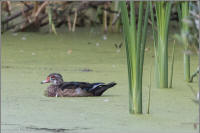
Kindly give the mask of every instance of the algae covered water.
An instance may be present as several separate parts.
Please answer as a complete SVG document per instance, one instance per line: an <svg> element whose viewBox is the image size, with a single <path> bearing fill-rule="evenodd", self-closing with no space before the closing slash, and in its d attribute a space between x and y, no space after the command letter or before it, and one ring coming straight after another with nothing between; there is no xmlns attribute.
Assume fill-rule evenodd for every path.
<svg viewBox="0 0 200 133"><path fill-rule="evenodd" d="M191 100L196 98L187 83L184 82L183 73L183 50L180 44L176 45L174 76L173 81L173 89L159 89L154 86L154 59L153 42L152 38L148 38L146 47L143 82L143 115L131 115L128 111L128 82L125 47L123 43L122 48L116 48L114 44L119 44L123 42L121 33L103 35L98 29L85 29L79 29L74 33L61 33L57 35L42 33L6 33L2 35L2 88L1 92L2 106L1 105L2 113L2 132L24 132L28 131L35 132L101 132L109 133L116 132L126 132L128 133L141 131L144 132L199 132L194 127L194 123L198 122L198 105ZM105 92L102 97L90 97L72 98L68 97L62 98L53 98L45 97L43 93L47 85L41 85L40 82L45 79L48 74L53 72L61 73L66 81L107 82L116 81L117 85ZM152 74L151 81L152 83L150 115L146 114L146 109L148 96L149 76L151 70ZM192 54L191 61L191 70L195 71L198 64L198 57ZM189 84L197 92L197 79L194 79L194 83ZM171 55L169 52L169 64L171 60ZM171 35L169 41L173 42ZM149 30L147 34L152 34ZM169 50L173 47L170 45Z"/></svg>

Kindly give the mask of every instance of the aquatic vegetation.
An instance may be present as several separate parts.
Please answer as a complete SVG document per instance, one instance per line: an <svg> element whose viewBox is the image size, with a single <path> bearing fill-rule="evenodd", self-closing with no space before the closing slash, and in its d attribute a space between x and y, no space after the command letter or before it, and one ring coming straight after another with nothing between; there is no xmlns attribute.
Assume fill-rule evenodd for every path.
<svg viewBox="0 0 200 133"><path fill-rule="evenodd" d="M147 27L149 11L149 7L150 3L148 1L146 5L145 16L143 13L144 6L144 2L140 2L139 5L139 13L138 24L136 27L136 22L135 5L133 1L130 2L130 19L128 16L128 12L125 0L124 2L120 2L121 11L123 27L124 41L125 39L127 58L128 73L129 83L129 111L130 113L141 114L142 112L142 79L143 71L144 53L146 41ZM143 15L144 19L143 21ZM144 25L143 27L141 26Z"/></svg>
<svg viewBox="0 0 200 133"><path fill-rule="evenodd" d="M199 25L198 24L200 17L199 10L197 6L197 2L181 2L177 4L178 8L178 10L180 30L180 34L176 34L175 36L180 43L183 44L184 50L184 77L187 82L192 82L193 78L197 75L198 69L191 77L190 74L190 56L192 52L192 48L195 49L196 49L196 53L198 52L199 44L199 33L198 29Z"/></svg>
<svg viewBox="0 0 200 133"><path fill-rule="evenodd" d="M162 88L168 88L168 31L170 16L172 2L167 2L161 1L163 2L154 2L155 6L156 14L156 22L154 19L154 15L152 5L151 3L151 16L153 31L154 41L155 59L155 71L157 87Z"/></svg>
<svg viewBox="0 0 200 133"><path fill-rule="evenodd" d="M57 34L53 20L52 15L52 7L50 4L47 8L48 15L49 23L49 31L52 32L57 35Z"/></svg>
<svg viewBox="0 0 200 133"><path fill-rule="evenodd" d="M189 44L188 37L187 37L189 33L189 26L187 22L183 22L186 21L189 16L189 3L188 1L184 1L179 4L178 11L179 18L181 29L181 36L185 52L184 50L184 79L189 82L190 78L190 54L188 53L189 49Z"/></svg>
<svg viewBox="0 0 200 133"><path fill-rule="evenodd" d="M3 88L4 93L2 93L3 99L3 114L5 121L11 121L22 126L27 125L38 124L38 127L50 127L53 129L66 128L66 122L69 127L75 127L73 120L77 121L76 126L80 125L84 128L88 126L88 122L91 123L91 132L97 130L95 126L104 131L113 132L113 128L117 131L122 128L129 131L141 129L147 128L155 129L159 127L161 131L167 126L171 129L176 128L183 131L190 130L185 125L177 126L177 122L181 123L184 121L196 121L196 104L192 105L193 103L187 99L192 97L183 83L183 70L180 66L183 64L182 59L181 46L173 44L173 38L169 38L170 45L168 45L168 30L170 20L179 20L177 14L177 10L171 10L171 6L179 2L151 2L117 1L82 1L38 2L21 2L15 2L21 5L16 10L11 12L10 17L4 10L2 16L3 48L2 52ZM43 86L38 85L41 78L47 73L51 73L56 72L61 73L65 76L67 81L99 82L115 81L119 83L115 88L107 90L103 97L87 98L52 98L44 97L42 91ZM189 27L189 32L184 31L182 35L186 38L180 40L188 40L188 44L191 44L198 40L197 32L199 15L194 8L190 13L190 17L185 17L181 23L187 23ZM157 89L151 81L153 72L156 72L157 86L160 88L172 87L175 89L167 89L163 90ZM178 31L177 21L172 21L170 37ZM141 117L131 116L127 113L128 107L131 114L141 114L146 110L147 114L152 113L154 115L145 115ZM193 55L191 62L191 68L195 69L197 65L197 55ZM54 118L52 125L62 127L51 127L48 122L44 123L44 117L49 121ZM192 75L190 81L199 74L199 69ZM171 65L171 74L168 78L168 64ZM151 9L151 19L148 20L149 8ZM56 36L53 34L48 34L48 30L55 33L60 33ZM185 50L185 55L190 55L191 51ZM153 29L148 28L148 22L152 24ZM10 29L18 33L5 32ZM86 124L85 120L88 116L91 117ZM155 61L155 70L151 70L154 62ZM120 26L123 26L123 34L121 34ZM193 86L196 90L196 78ZM190 30L193 23L195 30ZM57 95L56 93L52 96L63 96L63 94ZM145 126L146 122L150 124L148 128ZM29 32L20 33L19 31L29 31ZM180 6L180 13L184 12ZM104 33L106 32L116 32L120 33ZM25 114L28 119L24 120ZM148 43L146 49L146 38ZM125 127L123 123L129 124ZM78 94L81 89L77 89ZM168 121L162 125L163 121ZM94 124L99 122L99 126ZM155 51L153 51L153 42ZM107 125L107 128L101 128ZM169 49L169 58L168 55L168 47ZM116 123L112 123L114 119Z"/></svg>
<svg viewBox="0 0 200 133"><path fill-rule="evenodd" d="M171 72L170 79L169 88L172 88L173 77L174 67L174 59L175 45L175 41L174 41L172 53L172 57L171 68Z"/></svg>

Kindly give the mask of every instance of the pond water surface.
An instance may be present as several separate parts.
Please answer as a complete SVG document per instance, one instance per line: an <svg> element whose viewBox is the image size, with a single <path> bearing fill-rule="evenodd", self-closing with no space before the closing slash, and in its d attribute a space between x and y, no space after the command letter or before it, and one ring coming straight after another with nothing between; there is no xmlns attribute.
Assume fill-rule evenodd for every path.
<svg viewBox="0 0 200 133"><path fill-rule="evenodd" d="M195 96L188 85L183 79L183 65L182 58L183 50L180 45L176 45L174 73L173 85L173 89L159 89L155 87L153 75L154 67L154 57L152 37L148 38L146 47L143 83L143 115L131 115L128 111L128 85L125 46L120 49L115 48L115 43L119 44L122 40L121 34L109 34L105 37L97 30L79 29L74 33L60 33L57 35L42 33L4 33L2 36L2 70L1 109L2 123L1 128L3 133L18 132L52 132L89 133L102 132L106 133L121 132L131 133L136 132L177 132L186 133L199 132L194 127L194 123L198 122L198 106L192 100ZM46 97L42 94L47 86L39 83L46 78L46 76L53 72L61 73L66 81L109 82L116 81L117 85L105 92L102 97L92 97L72 98L68 97L62 98L52 98ZM146 114L148 95L149 75L152 69L152 85L150 115ZM191 71L194 72L198 64L198 57L192 54L191 61ZM196 77L191 85L196 92L198 84ZM169 53L169 65L171 62L171 53ZM169 44L173 42L170 34ZM152 32L148 32L148 35L151 36ZM169 50L173 49L170 44Z"/></svg>

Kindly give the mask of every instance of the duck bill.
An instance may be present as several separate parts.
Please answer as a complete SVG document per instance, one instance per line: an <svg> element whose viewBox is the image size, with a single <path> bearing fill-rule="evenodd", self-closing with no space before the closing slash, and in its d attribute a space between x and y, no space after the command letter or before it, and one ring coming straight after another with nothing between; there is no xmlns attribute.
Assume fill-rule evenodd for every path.
<svg viewBox="0 0 200 133"><path fill-rule="evenodd" d="M51 81L47 79L47 80L42 81L41 84L49 83Z"/></svg>

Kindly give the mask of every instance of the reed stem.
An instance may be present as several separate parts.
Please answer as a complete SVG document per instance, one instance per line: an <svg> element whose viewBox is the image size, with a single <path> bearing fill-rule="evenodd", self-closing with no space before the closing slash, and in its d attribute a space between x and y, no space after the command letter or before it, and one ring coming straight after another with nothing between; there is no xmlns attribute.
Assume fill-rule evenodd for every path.
<svg viewBox="0 0 200 133"><path fill-rule="evenodd" d="M147 28L149 7L150 3L148 2L147 1L145 14L144 21L142 21L143 13L143 6L144 2L140 2L139 13L138 26L136 27L135 6L134 2L130 0L130 18L129 20L127 7L125 1L120 1L121 14L122 18L123 28L123 33L125 41L126 46L127 60L128 71L129 85L129 112L131 113L138 114L142 114L142 76L143 72L144 52L144 48L145 50Z"/></svg>
<svg viewBox="0 0 200 133"><path fill-rule="evenodd" d="M189 82L190 80L190 55L188 53L189 49L189 45L188 41L187 36L186 36L189 31L189 27L187 23L184 22L184 20L185 18L186 20L189 15L189 2L185 1L183 2L181 2L181 16L182 14L181 21L181 30L184 40L183 38L184 42L183 41L185 50L184 55L184 77L185 81Z"/></svg>
<svg viewBox="0 0 200 133"><path fill-rule="evenodd" d="M152 25L154 40L155 58L156 71L155 72L157 82L156 83L158 88L168 88L168 35L169 23L171 7L172 2L167 2L161 1L163 2L153 2L155 3L156 15L156 22L154 22L154 16L151 2L151 13ZM155 29L155 24L158 27L156 28ZM155 30L156 29L158 30Z"/></svg>
<svg viewBox="0 0 200 133"><path fill-rule="evenodd" d="M172 57L171 68L171 74L170 79L169 88L172 88L173 79L173 75L174 63L174 57L175 45L175 41L174 41L172 53Z"/></svg>

